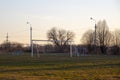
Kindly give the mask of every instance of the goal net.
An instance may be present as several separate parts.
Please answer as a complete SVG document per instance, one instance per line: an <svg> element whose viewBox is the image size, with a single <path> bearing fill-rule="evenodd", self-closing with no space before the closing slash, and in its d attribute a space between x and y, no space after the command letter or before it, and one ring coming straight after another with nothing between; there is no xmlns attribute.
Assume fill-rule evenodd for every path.
<svg viewBox="0 0 120 80"><path fill-rule="evenodd" d="M51 53L49 54L56 53L56 54L61 52L58 51L59 46L58 48L55 44L54 45L52 40L51 40L32 40L31 53L32 58L34 56L35 56L39 57L44 54L48 54ZM64 48L64 54L67 53L71 58L73 53L71 52L73 51L72 48L72 44L69 40L69 44Z"/></svg>

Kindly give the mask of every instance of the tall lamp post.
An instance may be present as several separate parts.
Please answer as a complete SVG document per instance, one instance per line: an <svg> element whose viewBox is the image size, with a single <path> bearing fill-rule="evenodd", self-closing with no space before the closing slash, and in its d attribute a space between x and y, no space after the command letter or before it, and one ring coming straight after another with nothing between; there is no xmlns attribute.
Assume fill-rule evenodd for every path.
<svg viewBox="0 0 120 80"><path fill-rule="evenodd" d="M96 24L96 20L95 19L91 17L90 19L94 21L95 23L95 27L94 38L94 48L95 50L94 50L96 54L96 27L97 28Z"/></svg>
<svg viewBox="0 0 120 80"><path fill-rule="evenodd" d="M31 22L27 22L28 25L29 23L30 29L30 45L31 57L33 57L33 53L32 50L33 52L32 48L33 44L32 43L32 27L30 23Z"/></svg>

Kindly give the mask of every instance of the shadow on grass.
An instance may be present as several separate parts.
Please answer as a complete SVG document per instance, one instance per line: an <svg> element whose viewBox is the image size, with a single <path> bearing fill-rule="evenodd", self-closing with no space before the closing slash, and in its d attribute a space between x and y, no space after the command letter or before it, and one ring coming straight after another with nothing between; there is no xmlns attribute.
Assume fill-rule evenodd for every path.
<svg viewBox="0 0 120 80"><path fill-rule="evenodd" d="M0 77L0 80L17 80L14 78L10 78L4 77Z"/></svg>
<svg viewBox="0 0 120 80"><path fill-rule="evenodd" d="M66 66L62 65L64 66L58 66L54 67L53 65L53 67L51 66L47 68L34 68L36 67L32 68L29 68L25 69L27 68L23 69L14 69L4 70L0 70L0 73L13 72L17 72L28 71L26 72L31 71L35 71L48 70L68 70L81 69L88 69L99 68L103 68L101 67L105 68L112 67L116 67L120 66L120 64L118 63L114 64L104 64L90 65L82 65L74 66L76 65Z"/></svg>

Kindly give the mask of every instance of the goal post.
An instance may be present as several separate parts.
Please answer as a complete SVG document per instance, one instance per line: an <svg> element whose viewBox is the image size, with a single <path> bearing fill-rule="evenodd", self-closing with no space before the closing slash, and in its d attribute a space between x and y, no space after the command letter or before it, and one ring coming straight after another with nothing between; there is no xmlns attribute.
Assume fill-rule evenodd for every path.
<svg viewBox="0 0 120 80"><path fill-rule="evenodd" d="M35 56L34 55L34 42L54 42L54 40L32 40L31 51L31 57ZM69 54L71 58L73 56L72 47L72 41L68 41L69 43L69 49L70 47ZM64 40L64 42L65 42L65 41Z"/></svg>

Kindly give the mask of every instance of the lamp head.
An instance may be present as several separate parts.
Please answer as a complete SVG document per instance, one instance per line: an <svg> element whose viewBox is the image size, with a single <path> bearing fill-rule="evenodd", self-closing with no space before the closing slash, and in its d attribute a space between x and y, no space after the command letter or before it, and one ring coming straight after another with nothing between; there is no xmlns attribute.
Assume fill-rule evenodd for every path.
<svg viewBox="0 0 120 80"><path fill-rule="evenodd" d="M26 23L29 24L29 22Z"/></svg>
<svg viewBox="0 0 120 80"><path fill-rule="evenodd" d="M90 19L92 20L94 18L91 17Z"/></svg>

